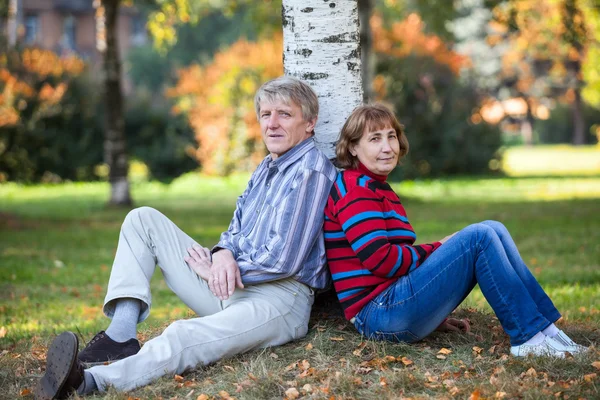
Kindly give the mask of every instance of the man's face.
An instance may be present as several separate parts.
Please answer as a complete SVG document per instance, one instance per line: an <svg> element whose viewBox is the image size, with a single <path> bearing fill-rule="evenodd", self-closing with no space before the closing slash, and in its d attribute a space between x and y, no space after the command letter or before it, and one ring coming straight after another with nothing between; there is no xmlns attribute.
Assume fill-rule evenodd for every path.
<svg viewBox="0 0 600 400"><path fill-rule="evenodd" d="M273 160L281 156L307 138L311 137L316 121L305 121L303 118L301 107L291 101L288 105L279 99L274 102L270 102L264 101L260 103L259 121L264 142Z"/></svg>

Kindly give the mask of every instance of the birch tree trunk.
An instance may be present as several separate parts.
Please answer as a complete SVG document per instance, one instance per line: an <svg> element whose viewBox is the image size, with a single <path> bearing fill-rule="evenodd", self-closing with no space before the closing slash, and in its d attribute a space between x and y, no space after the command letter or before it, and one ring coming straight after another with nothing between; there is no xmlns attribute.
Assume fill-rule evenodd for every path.
<svg viewBox="0 0 600 400"><path fill-rule="evenodd" d="M319 119L315 130L317 146L330 158L335 158L335 147L342 125L353 109L363 102L358 6L357 0L283 0L284 66L285 74L294 76L307 82L317 92L320 108Z"/></svg>
<svg viewBox="0 0 600 400"><path fill-rule="evenodd" d="M95 0L98 40L97 45L104 57L104 88L106 115L104 146L104 159L109 168L109 179L111 190L109 205L114 206L130 206L132 202L128 178L128 158L127 154L124 128L123 99L121 88L121 67L118 50L117 19L120 0Z"/></svg>
<svg viewBox="0 0 600 400"><path fill-rule="evenodd" d="M361 68L363 93L363 99L365 103L367 103L374 98L373 88L372 86L374 74L375 58L372 49L372 37L373 37L370 25L370 18L373 12L373 0L358 0L358 9L360 25Z"/></svg>
<svg viewBox="0 0 600 400"><path fill-rule="evenodd" d="M7 43L9 48L14 48L16 44L17 40L18 17L18 9L19 7L18 0L9 0L8 7L8 11L6 28L7 32Z"/></svg>

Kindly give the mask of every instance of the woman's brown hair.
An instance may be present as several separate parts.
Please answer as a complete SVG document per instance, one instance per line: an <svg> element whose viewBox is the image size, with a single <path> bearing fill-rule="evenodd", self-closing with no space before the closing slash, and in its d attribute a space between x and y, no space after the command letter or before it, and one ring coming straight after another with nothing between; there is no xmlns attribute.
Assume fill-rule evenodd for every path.
<svg viewBox="0 0 600 400"><path fill-rule="evenodd" d="M398 137L400 150L399 154L398 163L408 153L409 145L403 127L399 122L393 112L387 107L380 103L375 103L356 107L346 121L341 131L340 138L336 146L336 165L341 168L346 169L356 169L359 162L357 158L351 154L350 150L352 146L359 142L364 133L383 129L390 127L394 129Z"/></svg>

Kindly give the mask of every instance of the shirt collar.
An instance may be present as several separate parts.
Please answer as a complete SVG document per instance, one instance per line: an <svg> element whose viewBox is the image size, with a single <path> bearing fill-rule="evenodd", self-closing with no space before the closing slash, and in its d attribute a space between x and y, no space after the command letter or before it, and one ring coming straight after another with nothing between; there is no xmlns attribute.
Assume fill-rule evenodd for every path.
<svg viewBox="0 0 600 400"><path fill-rule="evenodd" d="M284 169L298 160L302 157L309 151L315 148L314 140L313 136L304 140L281 156L274 160L269 161L268 166L269 168L276 167L279 171ZM270 160L271 156L271 155L267 156Z"/></svg>
<svg viewBox="0 0 600 400"><path fill-rule="evenodd" d="M357 170L358 168L358 171L365 175L366 175L371 178L380 182L385 182L387 178L387 175L379 175L372 172L365 166L361 163L359 161Z"/></svg>

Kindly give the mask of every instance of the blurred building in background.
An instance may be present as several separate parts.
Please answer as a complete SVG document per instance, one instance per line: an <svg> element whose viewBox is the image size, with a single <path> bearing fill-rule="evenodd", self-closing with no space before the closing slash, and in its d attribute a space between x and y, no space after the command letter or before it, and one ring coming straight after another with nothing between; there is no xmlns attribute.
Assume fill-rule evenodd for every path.
<svg viewBox="0 0 600 400"><path fill-rule="evenodd" d="M93 0L10 0L16 10L16 32L6 32L8 37L15 36L17 45L29 47L38 47L52 51L60 55L76 54L90 65L92 71L99 71L102 61L103 37L103 26ZM144 15L134 8L121 6L117 24L120 59L124 60L132 47L144 44L148 41L147 33L145 28L146 22ZM3 31L11 30L11 24L3 23ZM124 85L127 91L130 86L129 80L125 76Z"/></svg>

